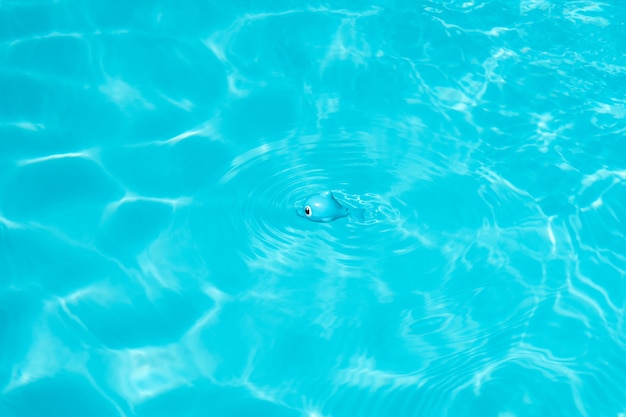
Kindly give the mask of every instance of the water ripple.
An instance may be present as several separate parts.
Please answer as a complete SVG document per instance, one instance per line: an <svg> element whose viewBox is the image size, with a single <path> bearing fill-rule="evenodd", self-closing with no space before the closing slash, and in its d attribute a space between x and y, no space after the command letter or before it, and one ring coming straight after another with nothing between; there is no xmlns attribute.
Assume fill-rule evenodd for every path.
<svg viewBox="0 0 626 417"><path fill-rule="evenodd" d="M396 237L386 239L390 252L405 253L427 243L428 239L416 230L406 230L412 213L399 199L390 196L388 185L406 182L406 178L397 172L381 169L380 162L386 155L371 145L371 138L343 135L331 139L304 135L265 143L234 158L229 169L219 181L219 188L211 193L211 201L229 199L232 232L251 245L245 257L251 266L269 268L297 268L305 259L314 259L326 263L332 262L337 271L362 268L362 262L368 263L381 256L380 235L392 235ZM338 200L347 206L366 210L364 223L349 217L326 224L314 224L295 216L294 203L299 199L324 190L332 190ZM430 165L404 159L402 165L412 164L413 170L409 177L412 181Z"/></svg>
<svg viewBox="0 0 626 417"><path fill-rule="evenodd" d="M213 414L325 417L388 415L520 416L524 415L625 416L626 293L624 100L624 7L590 0L563 2L524 0L512 5L491 1L376 2L364 6L245 2L136 2L0 1L0 137L0 352L0 414L33 414L37 405L61 415L196 415L208 406ZM295 216L294 201L328 189L345 205L366 210L364 222L349 217L320 225Z"/></svg>

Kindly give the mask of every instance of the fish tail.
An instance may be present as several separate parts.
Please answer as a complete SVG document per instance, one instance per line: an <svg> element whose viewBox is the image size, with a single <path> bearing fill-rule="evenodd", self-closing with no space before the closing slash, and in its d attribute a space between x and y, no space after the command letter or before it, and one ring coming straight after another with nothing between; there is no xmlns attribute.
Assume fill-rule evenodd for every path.
<svg viewBox="0 0 626 417"><path fill-rule="evenodd" d="M348 211L349 215L355 220L360 222L364 222L365 220L365 209L350 208Z"/></svg>

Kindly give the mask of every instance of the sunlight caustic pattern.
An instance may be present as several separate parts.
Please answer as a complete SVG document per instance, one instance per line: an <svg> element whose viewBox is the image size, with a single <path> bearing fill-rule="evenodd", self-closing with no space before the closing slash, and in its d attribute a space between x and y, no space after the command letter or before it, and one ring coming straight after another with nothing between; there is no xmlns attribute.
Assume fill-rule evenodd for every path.
<svg viewBox="0 0 626 417"><path fill-rule="evenodd" d="M0 415L5 416L286 416L624 416L626 392L626 240L624 222L626 203L626 6L588 1L394 1L321 3L184 1L178 2L0 1ZM328 224L313 224L294 216L294 200L330 188L345 204L366 209L365 222L344 219Z"/></svg>

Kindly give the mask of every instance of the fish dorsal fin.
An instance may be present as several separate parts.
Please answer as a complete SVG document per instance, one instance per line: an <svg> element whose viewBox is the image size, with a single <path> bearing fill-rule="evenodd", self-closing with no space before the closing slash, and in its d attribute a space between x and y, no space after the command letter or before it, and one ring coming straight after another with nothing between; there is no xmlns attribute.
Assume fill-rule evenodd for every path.
<svg viewBox="0 0 626 417"><path fill-rule="evenodd" d="M331 191L329 190L323 192L322 191L321 196L326 198L328 197L332 198L334 197Z"/></svg>

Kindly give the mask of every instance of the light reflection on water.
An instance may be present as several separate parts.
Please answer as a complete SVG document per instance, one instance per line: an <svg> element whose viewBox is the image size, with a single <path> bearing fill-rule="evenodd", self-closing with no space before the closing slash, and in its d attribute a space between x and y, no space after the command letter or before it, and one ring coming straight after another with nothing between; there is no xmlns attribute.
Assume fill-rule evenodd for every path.
<svg viewBox="0 0 626 417"><path fill-rule="evenodd" d="M422 4L303 6L230 3L124 4L125 14L90 3L56 2L1 3L0 11L0 213L0 415L194 416L198 415L347 416L439 416L623 415L626 381L624 308L626 292L624 101L624 7L588 2L557 4L525 0L515 7L494 2L436 2ZM346 205L365 209L365 221L343 218L330 223L313 223L294 215L294 201L327 189Z"/></svg>

